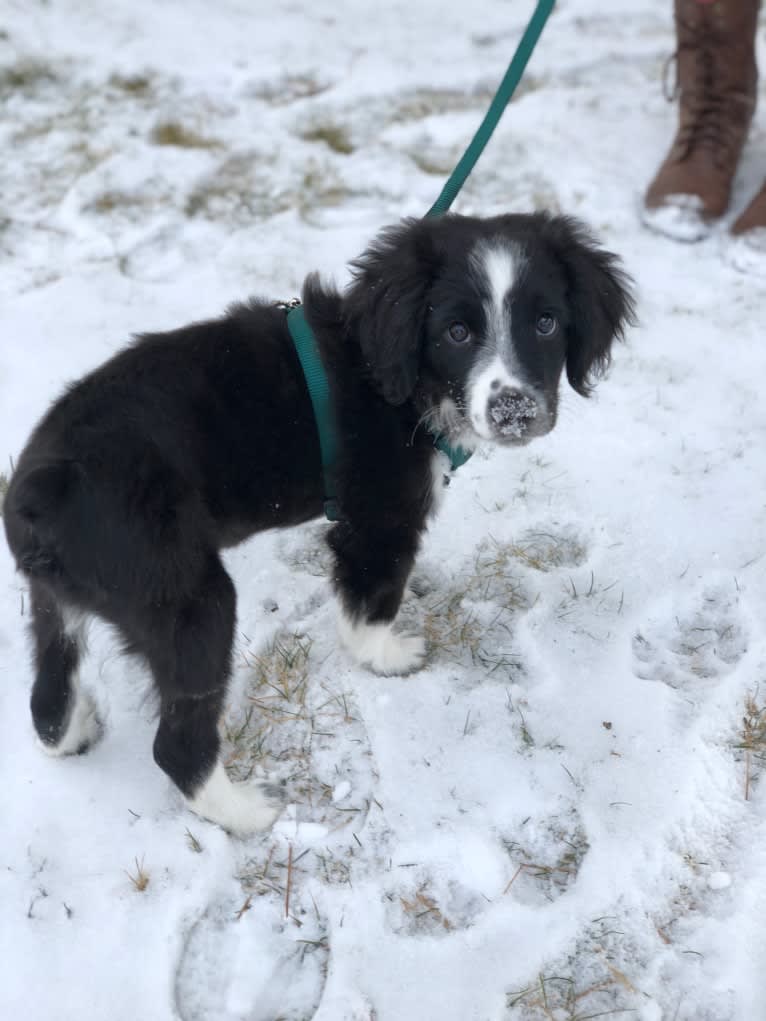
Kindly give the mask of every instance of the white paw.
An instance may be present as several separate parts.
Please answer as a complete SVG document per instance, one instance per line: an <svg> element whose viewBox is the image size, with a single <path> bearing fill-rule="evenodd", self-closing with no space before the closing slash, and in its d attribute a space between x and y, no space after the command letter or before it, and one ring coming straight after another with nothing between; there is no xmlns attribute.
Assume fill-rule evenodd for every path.
<svg viewBox="0 0 766 1021"><path fill-rule="evenodd" d="M374 672L382 674L404 674L422 668L426 653L426 644L423 637L394 634L390 624L370 624L362 622L352 622L342 611L339 616L338 627L341 640L346 647L359 662L370 667Z"/></svg>
<svg viewBox="0 0 766 1021"><path fill-rule="evenodd" d="M74 702L66 727L58 743L54 744L38 739L39 746L49 755L57 757L82 753L99 740L103 729L98 713L96 703L92 696L75 685L73 690Z"/></svg>
<svg viewBox="0 0 766 1021"><path fill-rule="evenodd" d="M391 634L381 649L378 657L370 659L370 666L376 672L383 674L401 674L419 670L423 665L426 654L426 643L423 637L411 635L399 635Z"/></svg>
<svg viewBox="0 0 766 1021"><path fill-rule="evenodd" d="M219 825L230 833L242 836L270 827L282 811L283 803L276 786L267 782L233 784L219 760L210 776L193 798L187 798L188 807L198 815Z"/></svg>

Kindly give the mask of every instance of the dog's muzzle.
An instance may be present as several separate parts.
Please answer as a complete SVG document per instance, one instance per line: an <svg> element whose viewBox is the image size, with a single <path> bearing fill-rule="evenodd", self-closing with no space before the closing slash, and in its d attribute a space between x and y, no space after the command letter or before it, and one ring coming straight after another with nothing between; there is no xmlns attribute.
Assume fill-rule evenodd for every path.
<svg viewBox="0 0 766 1021"><path fill-rule="evenodd" d="M501 442L522 442L539 433L542 423L539 419L542 410L533 398L519 390L505 387L490 397L487 404L487 419L493 435Z"/></svg>

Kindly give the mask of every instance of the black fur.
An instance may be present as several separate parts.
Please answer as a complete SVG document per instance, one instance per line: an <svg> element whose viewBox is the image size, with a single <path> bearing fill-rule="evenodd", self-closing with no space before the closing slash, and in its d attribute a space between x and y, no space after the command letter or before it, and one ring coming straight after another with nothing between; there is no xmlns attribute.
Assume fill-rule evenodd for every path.
<svg viewBox="0 0 766 1021"><path fill-rule="evenodd" d="M37 671L31 710L40 739L55 747L65 728L81 649L64 619L72 610L97 615L114 625L150 667L162 704L154 758L186 795L192 796L218 759L217 725L230 671L236 597L219 551L262 529L291 526L321 515L324 495L320 454L312 408L282 310L261 301L236 306L222 318L162 334L144 336L67 391L39 423L18 462L4 506L8 542L31 587ZM316 334L331 385L339 435L337 482L342 519L328 531L335 562L333 582L348 617L370 623L394 621L431 507L433 437L421 423L448 396L459 411L458 441L471 429L462 419L470 373L481 353L488 292L469 255L482 242L512 246L525 267L509 296L516 356L530 382L554 402L563 365L574 388L585 395L633 311L628 283L611 255L598 248L583 227L568 219L539 214L482 220L453 216L403 223L384 232L355 264L353 281L343 296L309 276L303 293L306 315ZM562 327L547 345L534 335L535 317L552 307ZM470 324L473 342L452 349L443 332L455 319Z"/></svg>

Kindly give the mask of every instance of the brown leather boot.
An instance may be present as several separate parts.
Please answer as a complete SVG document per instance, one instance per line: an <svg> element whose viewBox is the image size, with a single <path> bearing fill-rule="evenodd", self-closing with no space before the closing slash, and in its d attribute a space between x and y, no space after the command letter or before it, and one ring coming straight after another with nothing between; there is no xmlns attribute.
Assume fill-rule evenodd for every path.
<svg viewBox="0 0 766 1021"><path fill-rule="evenodd" d="M712 220L722 215L728 207L732 182L755 108L757 75L755 56L755 32L760 0L675 0L677 93L679 100L679 127L671 149L646 193L643 219L647 225L680 240L693 241L705 236Z"/></svg>

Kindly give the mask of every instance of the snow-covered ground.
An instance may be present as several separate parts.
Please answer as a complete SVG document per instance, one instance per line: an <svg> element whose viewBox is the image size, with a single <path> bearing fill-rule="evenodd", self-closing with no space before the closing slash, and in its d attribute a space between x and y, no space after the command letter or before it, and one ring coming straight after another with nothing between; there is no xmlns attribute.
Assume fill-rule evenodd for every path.
<svg viewBox="0 0 766 1021"><path fill-rule="evenodd" d="M639 225L639 197L671 137L675 110L662 100L661 65L672 48L670 0L560 0L521 88L455 210L487 214L544 207L582 216L623 259L638 283L641 319L591 402L566 394L558 429L521 452L482 452L457 474L422 554L406 616L430 637L427 668L408 678L379 678L352 665L335 640L321 524L253 539L226 557L239 591L239 645L227 744L235 775L264 771L287 782L290 803L272 831L240 842L189 814L150 756L154 722L146 677L97 626L85 675L108 721L104 740L86 756L53 762L36 747L26 705L30 686L23 587L0 543L0 1017L28 1021L278 1021L556 1021L617 1016L650 1021L765 1021L766 1009L766 784L758 780L766 739L766 416L763 398L766 280L730 269L722 232L691 248L649 234ZM290 298L313 268L338 277L381 225L427 209L477 124L533 7L532 2L436 2L182 0L3 0L0 20L0 471L18 454L32 425L62 386L118 349L131 332L167 328L210 315L250 293ZM734 214L766 174L766 110L760 111L737 186Z"/></svg>

